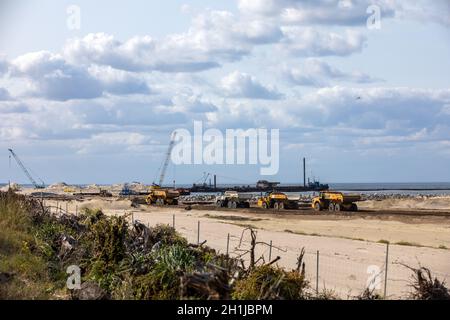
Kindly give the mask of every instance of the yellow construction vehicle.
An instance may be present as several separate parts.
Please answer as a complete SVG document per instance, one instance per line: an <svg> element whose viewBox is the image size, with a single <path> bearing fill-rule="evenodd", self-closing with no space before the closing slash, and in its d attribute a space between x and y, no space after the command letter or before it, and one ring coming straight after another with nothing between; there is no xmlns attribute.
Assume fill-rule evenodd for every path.
<svg viewBox="0 0 450 320"><path fill-rule="evenodd" d="M325 210L334 211L356 211L358 210L356 202L361 200L361 196L357 194L345 194L341 192L333 191L323 191L317 196L312 199L312 208L317 211Z"/></svg>
<svg viewBox="0 0 450 320"><path fill-rule="evenodd" d="M179 191L172 189L162 188L158 186L152 186L148 195L146 199L147 204L152 205L150 204L163 205L178 205L178 198L180 195Z"/></svg>
<svg viewBox="0 0 450 320"><path fill-rule="evenodd" d="M292 200L290 200L286 194L279 192L269 192L271 193L266 193L266 195L259 198L257 203L258 207L261 207L265 209L269 209L271 208L276 210L289 209L298 209L298 201Z"/></svg>
<svg viewBox="0 0 450 320"><path fill-rule="evenodd" d="M73 188L71 187L64 187L63 191L66 193L73 193L77 191Z"/></svg>

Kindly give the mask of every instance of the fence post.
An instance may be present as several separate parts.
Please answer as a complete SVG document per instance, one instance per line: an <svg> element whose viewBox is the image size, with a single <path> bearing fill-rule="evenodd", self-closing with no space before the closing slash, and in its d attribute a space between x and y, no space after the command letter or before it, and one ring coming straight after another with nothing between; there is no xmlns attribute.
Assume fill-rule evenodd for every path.
<svg viewBox="0 0 450 320"><path fill-rule="evenodd" d="M319 290L319 250L317 250L316 257L316 293L318 296Z"/></svg>
<svg viewBox="0 0 450 320"><path fill-rule="evenodd" d="M270 241L269 252L269 263L271 261L272 253L272 240Z"/></svg>
<svg viewBox="0 0 450 320"><path fill-rule="evenodd" d="M385 271L384 288L384 298L386 299L387 292L387 288L388 270L388 266L389 258L388 260L389 254L389 243L387 243L386 246L386 254L385 267Z"/></svg>
<svg viewBox="0 0 450 320"><path fill-rule="evenodd" d="M175 230L175 214L173 214L173 225L172 225Z"/></svg>
<svg viewBox="0 0 450 320"><path fill-rule="evenodd" d="M198 220L198 227L197 232L198 230L197 235L197 244L200 244L200 220Z"/></svg>
<svg viewBox="0 0 450 320"><path fill-rule="evenodd" d="M228 257L229 253L229 247L230 237L230 233L228 233L227 238L226 254Z"/></svg>

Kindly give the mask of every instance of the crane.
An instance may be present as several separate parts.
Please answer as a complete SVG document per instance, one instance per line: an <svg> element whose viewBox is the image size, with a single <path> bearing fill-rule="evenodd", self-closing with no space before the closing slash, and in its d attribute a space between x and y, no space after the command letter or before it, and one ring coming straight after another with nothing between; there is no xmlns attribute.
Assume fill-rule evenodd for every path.
<svg viewBox="0 0 450 320"><path fill-rule="evenodd" d="M171 138L168 149L166 153L166 157L165 158L162 166L158 183L158 187L159 185L161 187L164 180L165 175L169 162L172 151L175 142L176 132L177 131L174 131Z"/></svg>
<svg viewBox="0 0 450 320"><path fill-rule="evenodd" d="M23 171L26 175L35 188L40 189L41 189L45 188L45 184L40 178L41 184L37 184L37 183L33 178L29 172L23 164L17 155L12 149L8 149L8 150L14 158L19 166Z"/></svg>

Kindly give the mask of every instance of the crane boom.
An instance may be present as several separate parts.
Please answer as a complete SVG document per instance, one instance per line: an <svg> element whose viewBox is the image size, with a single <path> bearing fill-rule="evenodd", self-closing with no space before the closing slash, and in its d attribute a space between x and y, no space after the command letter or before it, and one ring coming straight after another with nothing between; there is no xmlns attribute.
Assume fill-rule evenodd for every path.
<svg viewBox="0 0 450 320"><path fill-rule="evenodd" d="M45 186L43 182L42 185L37 184L37 183L33 178L29 172L23 164L20 159L15 153L12 149L8 149L8 150L14 158L19 166L23 171L26 175L35 188L44 188Z"/></svg>
<svg viewBox="0 0 450 320"><path fill-rule="evenodd" d="M168 149L166 155L161 171L158 184L159 186L163 186L162 185L169 162L170 158L174 144L175 143L176 131L174 131L171 138Z"/></svg>

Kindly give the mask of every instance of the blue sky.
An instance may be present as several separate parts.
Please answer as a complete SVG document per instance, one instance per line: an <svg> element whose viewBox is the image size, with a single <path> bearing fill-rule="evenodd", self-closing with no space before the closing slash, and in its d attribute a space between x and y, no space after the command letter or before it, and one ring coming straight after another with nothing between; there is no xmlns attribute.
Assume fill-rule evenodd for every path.
<svg viewBox="0 0 450 320"><path fill-rule="evenodd" d="M300 157L308 157L308 172L326 182L395 182L450 181L450 5L448 1L353 0L313 1L288 0L176 1L44 1L3 0L0 6L0 157L0 181L27 182L15 163L9 168L7 148L12 147L29 167L48 183L63 181L70 183L112 183L130 181L153 182L163 159L171 131L178 128L192 129L194 120L203 121L205 127L223 130L230 128L278 128L280 132L280 172L269 179L286 182L301 182ZM208 166L204 165L169 166L167 180L188 183L199 179L204 172L218 173L225 183L253 182L259 179L259 166L251 165ZM368 6L376 4L381 11L381 29L368 29L366 23ZM80 29L69 29L66 22L72 17L66 11L73 4L80 9Z"/></svg>

